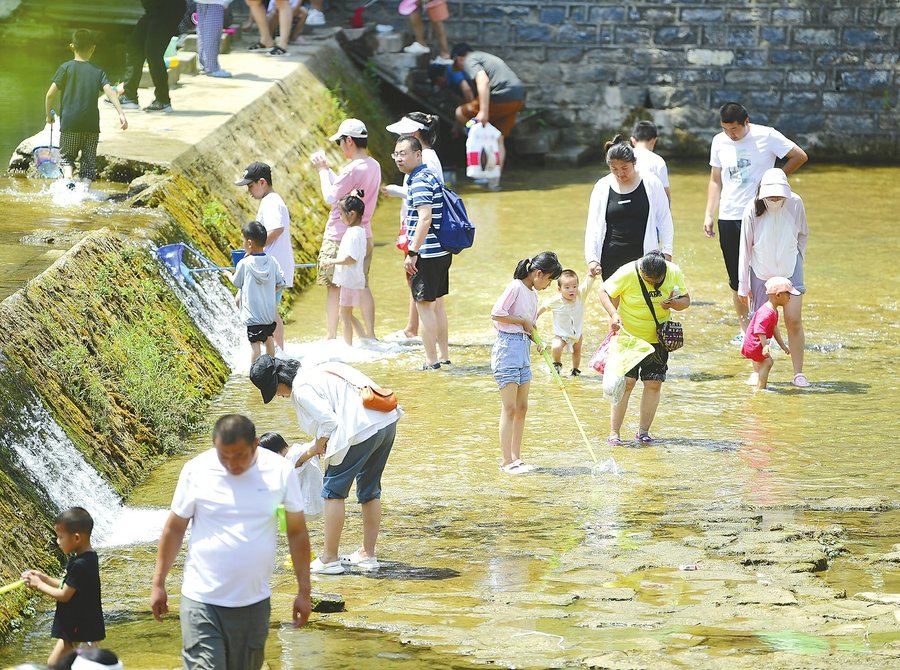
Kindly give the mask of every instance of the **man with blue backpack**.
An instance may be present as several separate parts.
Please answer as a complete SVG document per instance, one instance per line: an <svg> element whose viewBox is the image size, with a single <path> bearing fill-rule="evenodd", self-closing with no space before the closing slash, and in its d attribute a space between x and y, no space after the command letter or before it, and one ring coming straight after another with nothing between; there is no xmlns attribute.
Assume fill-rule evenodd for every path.
<svg viewBox="0 0 900 670"><path fill-rule="evenodd" d="M449 272L453 254L471 246L474 239L474 227L469 223L461 200L443 186L422 161L422 146L418 139L410 135L399 137L392 156L399 170L408 176L406 227L408 247L405 269L411 277L410 286L419 316L426 361L420 370L435 370L450 364L448 349L448 324L443 297L449 293Z"/></svg>

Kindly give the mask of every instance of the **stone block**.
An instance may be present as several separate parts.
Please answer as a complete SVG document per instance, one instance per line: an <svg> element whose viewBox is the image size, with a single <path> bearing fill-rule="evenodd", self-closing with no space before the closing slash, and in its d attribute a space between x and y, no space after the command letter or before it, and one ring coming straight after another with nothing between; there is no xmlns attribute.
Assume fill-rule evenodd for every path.
<svg viewBox="0 0 900 670"><path fill-rule="evenodd" d="M762 26L760 30L760 38L762 41L774 46L786 44L787 36L785 28L766 26Z"/></svg>
<svg viewBox="0 0 900 670"><path fill-rule="evenodd" d="M735 55L733 51L727 50L693 49L688 49L686 55L687 62L691 64L705 66L720 66L729 65L734 62Z"/></svg>
<svg viewBox="0 0 900 670"><path fill-rule="evenodd" d="M828 115L826 119L827 127L830 130L845 133L856 134L872 132L876 132L877 126L876 119L870 114L849 114L845 115Z"/></svg>
<svg viewBox="0 0 900 670"><path fill-rule="evenodd" d="M550 167L577 167L586 163L594 156L597 151L597 147L592 145L584 144L586 145L572 145L559 148L545 155L544 160L545 166Z"/></svg>
<svg viewBox="0 0 900 670"><path fill-rule="evenodd" d="M791 64L809 64L811 55L808 50L773 50L770 54L770 60L772 64L780 65Z"/></svg>
<svg viewBox="0 0 900 670"><path fill-rule="evenodd" d="M560 130L553 128L542 128L533 133L523 134L515 133L514 148L517 154L532 155L543 155L553 150L556 145L559 138Z"/></svg>
<svg viewBox="0 0 900 670"><path fill-rule="evenodd" d="M698 40L697 31L693 28L685 26L666 26L657 29L654 36L654 43L661 46L696 44Z"/></svg>
<svg viewBox="0 0 900 670"><path fill-rule="evenodd" d="M719 22L724 19L724 10L720 8L683 8L681 11L681 19L683 22L700 23L710 23Z"/></svg>
<svg viewBox="0 0 900 670"><path fill-rule="evenodd" d="M797 45L812 46L834 47L838 44L837 29L829 28L795 28L792 32L793 44Z"/></svg>
<svg viewBox="0 0 900 670"><path fill-rule="evenodd" d="M557 32L556 40L561 43L574 44L591 44L596 43L597 39L596 26L585 26L577 27L571 24L560 26Z"/></svg>
<svg viewBox="0 0 900 670"><path fill-rule="evenodd" d="M727 39L727 34L726 27L722 24L717 24L713 25L704 25L702 28L702 35L700 41L700 45L705 46L711 46L718 47L725 46Z"/></svg>
<svg viewBox="0 0 900 670"><path fill-rule="evenodd" d="M540 9L538 13L538 19L541 23L555 25L563 24L566 20L566 6L545 6Z"/></svg>
<svg viewBox="0 0 900 670"><path fill-rule="evenodd" d="M393 82L404 86L408 86L408 80L411 72L428 63L429 58L428 54L420 55L402 53L376 54L370 59L382 74Z"/></svg>
<svg viewBox="0 0 900 670"><path fill-rule="evenodd" d="M646 23L655 24L671 24L676 22L676 8L650 7L639 8L639 20Z"/></svg>
<svg viewBox="0 0 900 670"><path fill-rule="evenodd" d="M774 8L772 11L772 23L802 24L806 19L806 11L802 9L788 8Z"/></svg>
<svg viewBox="0 0 900 670"><path fill-rule="evenodd" d="M728 23L745 23L758 25L768 23L769 19L768 10L765 8L734 8L729 10L727 17Z"/></svg>
<svg viewBox="0 0 900 670"><path fill-rule="evenodd" d="M613 44L614 38L614 29L612 26L604 25L597 25L597 42L602 45L609 45Z"/></svg>
<svg viewBox="0 0 900 670"><path fill-rule="evenodd" d="M821 87L825 86L827 79L826 73L818 71L799 70L801 71L789 71L787 74L787 81L788 85L797 86L804 86Z"/></svg>
<svg viewBox="0 0 900 670"><path fill-rule="evenodd" d="M616 65L604 63L596 63L594 64L579 65L572 67L563 67L561 81L564 84L606 84L615 82L618 78L618 71Z"/></svg>
<svg viewBox="0 0 900 670"><path fill-rule="evenodd" d="M885 25L900 26L900 8L896 7L883 7L878 12L878 23L881 25Z"/></svg>
<svg viewBox="0 0 900 670"><path fill-rule="evenodd" d="M727 102L736 101L743 99L745 94L742 89L727 88L725 89L716 89L711 92L711 107L719 107ZM756 114L754 112L754 121L759 122L760 120L756 118Z"/></svg>
<svg viewBox="0 0 900 670"><path fill-rule="evenodd" d="M635 48L632 53L632 62L636 64L651 65L680 65L685 63L685 55L679 51L665 49L645 48Z"/></svg>
<svg viewBox="0 0 900 670"><path fill-rule="evenodd" d="M848 25L856 23L856 8L826 8L825 13L825 22L833 25L842 26Z"/></svg>
<svg viewBox="0 0 900 670"><path fill-rule="evenodd" d="M786 92L782 94L782 105L784 109L808 109L819 106L820 102L820 97L818 92Z"/></svg>
<svg viewBox="0 0 900 670"><path fill-rule="evenodd" d="M726 43L729 46L744 47L752 47L756 46L758 42L757 31L755 27L733 27L727 29L726 38Z"/></svg>
<svg viewBox="0 0 900 670"><path fill-rule="evenodd" d="M548 27L544 25L520 24L515 27L516 42L550 42L553 38L553 31Z"/></svg>
<svg viewBox="0 0 900 670"><path fill-rule="evenodd" d="M675 72L670 68L666 68L664 69L652 70L645 75L645 82L653 86L667 86L675 83L676 79Z"/></svg>
<svg viewBox="0 0 900 670"><path fill-rule="evenodd" d="M197 52L197 38L196 34L189 34L185 36L184 42L180 48L184 51ZM231 52L232 38L232 34L228 33L222 33L220 40L220 45L219 54L226 54Z"/></svg>
<svg viewBox="0 0 900 670"><path fill-rule="evenodd" d="M706 82L722 82L723 70L717 67L714 68L679 69L676 73L678 80L685 83Z"/></svg>
<svg viewBox="0 0 900 670"><path fill-rule="evenodd" d="M620 6L614 6L592 7L589 14L589 21L599 23L618 23L624 21L626 16L625 9Z"/></svg>
<svg viewBox="0 0 900 670"><path fill-rule="evenodd" d="M576 46L550 47L548 45L548 50L547 54L548 60L552 60L561 63L578 63L580 65L583 59L585 48Z"/></svg>
<svg viewBox="0 0 900 670"><path fill-rule="evenodd" d="M766 63L766 51L762 50L748 49L735 49L735 54L734 65L742 67L763 67Z"/></svg>
<svg viewBox="0 0 900 670"><path fill-rule="evenodd" d="M873 90L884 89L891 85L891 72L887 70L865 70L857 71L845 72L841 74L841 82L845 90Z"/></svg>
<svg viewBox="0 0 900 670"><path fill-rule="evenodd" d="M622 47L645 44L649 43L651 36L649 28L623 25L617 25L615 28L615 44Z"/></svg>
<svg viewBox="0 0 900 670"><path fill-rule="evenodd" d="M852 47L870 47L890 44L891 38L891 31L883 29L878 30L863 28L851 27L843 28L842 42L845 46Z"/></svg>
<svg viewBox="0 0 900 670"><path fill-rule="evenodd" d="M504 22L490 21L484 21L482 24L482 37L485 44L492 45L508 44L510 37L510 28L508 24Z"/></svg>
<svg viewBox="0 0 900 670"><path fill-rule="evenodd" d="M781 94L779 89L774 89L761 90L757 88L752 88L741 99L747 106L757 111L762 110L777 110L781 108Z"/></svg>
<svg viewBox="0 0 900 670"><path fill-rule="evenodd" d="M585 22L589 20L589 7L582 5L570 6L569 11L569 20L575 22Z"/></svg>
<svg viewBox="0 0 900 670"><path fill-rule="evenodd" d="M878 10L877 7L864 6L858 7L857 13L857 22L862 25L872 25L876 23L876 18Z"/></svg>
<svg viewBox="0 0 900 670"><path fill-rule="evenodd" d="M816 63L821 66L844 65L857 65L861 63L861 54L857 51L835 51L829 50L820 53L816 59Z"/></svg>
<svg viewBox="0 0 900 670"><path fill-rule="evenodd" d="M514 5L500 4L496 2L486 2L482 3L467 3L462 6L463 10L463 16L467 18L486 18L505 19L517 17L522 18L527 18L530 14L531 10L529 6L523 5ZM453 21L454 29L457 21Z"/></svg>
<svg viewBox="0 0 900 670"><path fill-rule="evenodd" d="M896 65L900 60L900 53L893 51L886 52L882 51L874 52L868 50L864 52L864 61L866 65Z"/></svg>
<svg viewBox="0 0 900 670"><path fill-rule="evenodd" d="M405 45L405 34L401 32L396 31L388 33L375 33L375 53L397 53L402 51Z"/></svg>
<svg viewBox="0 0 900 670"><path fill-rule="evenodd" d="M725 83L749 86L780 86L783 82L784 76L781 71L767 70L733 70L725 73Z"/></svg>
<svg viewBox="0 0 900 670"><path fill-rule="evenodd" d="M877 111L883 108L883 101L881 96L869 97L860 96L858 93L841 91L826 91L822 93L822 105L823 109L830 112L837 111L850 112L866 110L867 111Z"/></svg>
<svg viewBox="0 0 900 670"><path fill-rule="evenodd" d="M180 75L188 74L193 75L199 71L199 61L198 54L194 52L177 51L175 55L178 63L178 70Z"/></svg>

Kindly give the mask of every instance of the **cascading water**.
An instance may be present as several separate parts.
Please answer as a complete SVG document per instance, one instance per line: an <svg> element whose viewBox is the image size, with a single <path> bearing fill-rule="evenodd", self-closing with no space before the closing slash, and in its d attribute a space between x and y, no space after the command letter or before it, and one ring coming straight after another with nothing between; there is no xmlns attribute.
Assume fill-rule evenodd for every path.
<svg viewBox="0 0 900 670"><path fill-rule="evenodd" d="M28 394L16 421L18 430L8 436L8 444L21 462L26 477L36 486L45 492L53 507L58 511L75 506L84 507L91 515L95 523L92 539L97 546L106 546L128 544L157 537L165 517L165 510L137 509L126 508L118 495L95 469L89 464L35 395Z"/></svg>

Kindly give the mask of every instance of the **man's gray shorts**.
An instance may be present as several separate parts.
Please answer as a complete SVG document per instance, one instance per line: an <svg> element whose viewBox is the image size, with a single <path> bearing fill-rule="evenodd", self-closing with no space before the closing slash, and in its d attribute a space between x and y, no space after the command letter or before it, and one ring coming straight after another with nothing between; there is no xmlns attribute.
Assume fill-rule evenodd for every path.
<svg viewBox="0 0 900 670"><path fill-rule="evenodd" d="M233 608L204 604L181 596L180 615L183 646L182 655L185 670L259 670L263 664L266 638L268 634L270 611L270 598L249 606Z"/></svg>

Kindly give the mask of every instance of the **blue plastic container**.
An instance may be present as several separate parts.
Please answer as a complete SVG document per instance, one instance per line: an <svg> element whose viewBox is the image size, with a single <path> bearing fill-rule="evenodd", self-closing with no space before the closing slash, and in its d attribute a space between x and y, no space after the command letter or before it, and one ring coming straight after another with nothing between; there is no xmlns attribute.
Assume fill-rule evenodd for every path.
<svg viewBox="0 0 900 670"><path fill-rule="evenodd" d="M231 250L231 257L233 266L236 267L238 263L246 254L244 249Z"/></svg>

